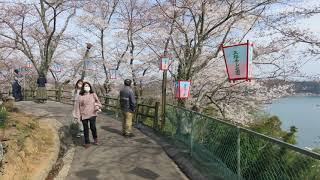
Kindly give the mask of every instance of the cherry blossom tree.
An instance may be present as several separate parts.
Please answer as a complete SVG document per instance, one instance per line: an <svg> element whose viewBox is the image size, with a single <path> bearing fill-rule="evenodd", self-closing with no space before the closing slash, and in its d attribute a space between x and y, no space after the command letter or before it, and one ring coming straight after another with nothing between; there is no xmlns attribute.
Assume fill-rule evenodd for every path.
<svg viewBox="0 0 320 180"><path fill-rule="evenodd" d="M105 80L103 84L106 93L111 92L109 78L110 74L109 73L112 63L110 62L112 59L108 49L106 45L107 39L107 34L110 30L111 22L114 15L117 7L119 3L119 0L96 0L90 1L83 7L83 14L79 16L78 20L80 26L87 32L95 37L97 42L98 46L95 46L99 58L101 58L103 71L105 75Z"/></svg>
<svg viewBox="0 0 320 180"><path fill-rule="evenodd" d="M52 60L59 45L61 43L68 40L64 35L71 19L76 14L76 5L73 1L57 0L53 1L45 0L40 0L34 3L10 2L0 4L1 8L0 17L0 37L1 41L0 48L11 49L22 53L27 59L31 61L38 74L42 73L46 75L49 70Z"/></svg>
<svg viewBox="0 0 320 180"><path fill-rule="evenodd" d="M148 33L149 28L155 23L150 17L152 16L150 9L151 9L151 5L149 1L143 0L122 0L119 5L119 8L117 12L117 18L118 22L115 29L118 29L118 37L119 41L123 44L125 54L121 58L123 65L123 69L127 70L132 78L136 96L142 96L143 79L147 79L145 77L152 64L151 62L154 61L154 57L152 53L149 52L141 38L142 35Z"/></svg>

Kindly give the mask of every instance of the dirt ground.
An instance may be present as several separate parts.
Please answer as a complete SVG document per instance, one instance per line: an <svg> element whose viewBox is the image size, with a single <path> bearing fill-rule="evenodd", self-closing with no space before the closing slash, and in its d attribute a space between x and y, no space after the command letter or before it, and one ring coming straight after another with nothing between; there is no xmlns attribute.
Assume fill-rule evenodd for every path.
<svg viewBox="0 0 320 180"><path fill-rule="evenodd" d="M5 129L0 129L0 137L4 145L5 150L4 158L2 162L1 169L0 180L22 180L33 179L33 176L43 169L41 169L49 155L53 150L53 134L54 132L49 125L44 122L39 121L36 117L17 112L10 113L5 125Z"/></svg>

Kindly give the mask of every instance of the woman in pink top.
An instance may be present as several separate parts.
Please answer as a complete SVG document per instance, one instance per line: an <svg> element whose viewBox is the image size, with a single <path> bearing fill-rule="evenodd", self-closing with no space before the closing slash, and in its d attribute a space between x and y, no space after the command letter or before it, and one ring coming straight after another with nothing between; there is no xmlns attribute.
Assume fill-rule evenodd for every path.
<svg viewBox="0 0 320 180"><path fill-rule="evenodd" d="M93 91L91 86L89 82L84 82L80 92L80 96L79 97L77 102L76 100L76 106L77 110L75 111L76 113L77 118L81 119L83 125L84 131L84 147L87 148L90 146L89 133L89 128L88 123L90 123L90 127L94 141L94 143L92 144L98 145L97 133L96 126L96 120L97 114L100 109L102 106L97 96Z"/></svg>

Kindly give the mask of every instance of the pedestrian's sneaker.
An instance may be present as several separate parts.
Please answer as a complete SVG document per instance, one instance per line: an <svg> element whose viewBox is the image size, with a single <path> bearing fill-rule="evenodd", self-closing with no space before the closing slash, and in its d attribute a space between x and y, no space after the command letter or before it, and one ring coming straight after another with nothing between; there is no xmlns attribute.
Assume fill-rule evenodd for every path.
<svg viewBox="0 0 320 180"><path fill-rule="evenodd" d="M90 144L83 144L83 145L85 148L86 149L90 147Z"/></svg>
<svg viewBox="0 0 320 180"><path fill-rule="evenodd" d="M123 135L126 137L135 137L135 135L131 133L127 133Z"/></svg>
<svg viewBox="0 0 320 180"><path fill-rule="evenodd" d="M94 139L93 145L94 144L95 145L99 145L98 139Z"/></svg>

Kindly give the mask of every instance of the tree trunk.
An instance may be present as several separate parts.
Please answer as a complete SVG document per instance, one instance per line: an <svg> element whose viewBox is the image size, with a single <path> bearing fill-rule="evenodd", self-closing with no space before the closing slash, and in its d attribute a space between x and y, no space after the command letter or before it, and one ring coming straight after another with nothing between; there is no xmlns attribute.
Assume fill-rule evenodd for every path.
<svg viewBox="0 0 320 180"><path fill-rule="evenodd" d="M84 63L87 58L88 58L89 54L89 52L90 48L87 47L83 60L83 68L81 76L81 80L85 80L84 79L86 75L86 68L87 68L85 63Z"/></svg>
<svg viewBox="0 0 320 180"><path fill-rule="evenodd" d="M106 79L103 84L103 87L106 94L109 94L111 91L111 86L108 80L109 79Z"/></svg>
<svg viewBox="0 0 320 180"><path fill-rule="evenodd" d="M139 96L142 97L143 95L143 89L142 80L140 80L139 89Z"/></svg>

